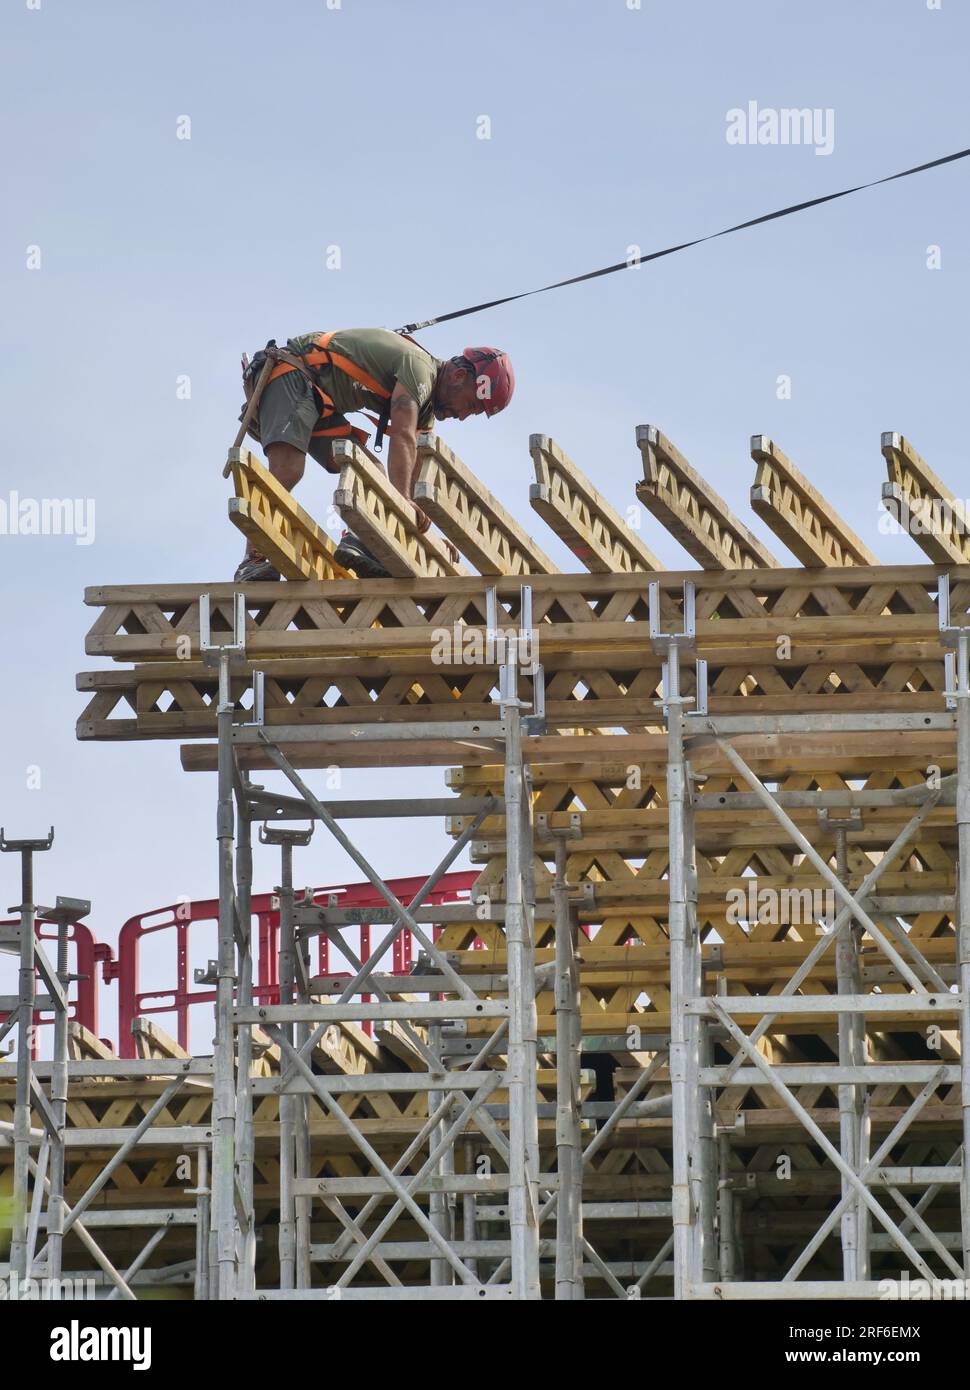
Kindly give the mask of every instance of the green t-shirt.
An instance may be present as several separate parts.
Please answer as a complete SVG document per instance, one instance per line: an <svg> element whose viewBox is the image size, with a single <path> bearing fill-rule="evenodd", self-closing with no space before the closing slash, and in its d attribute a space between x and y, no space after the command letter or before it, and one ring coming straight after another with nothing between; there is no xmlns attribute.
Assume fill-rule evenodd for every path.
<svg viewBox="0 0 970 1390"><path fill-rule="evenodd" d="M434 389L441 361L395 332L383 329L350 329L337 331L330 340L329 350L344 355L390 392L398 381L418 405L418 429L431 429L434 419ZM339 369L323 367L316 369L321 388L331 397L338 412L342 414L360 410L369 410L379 415L387 401ZM303 353L310 349L318 335L318 331L291 338L286 346L295 353Z"/></svg>

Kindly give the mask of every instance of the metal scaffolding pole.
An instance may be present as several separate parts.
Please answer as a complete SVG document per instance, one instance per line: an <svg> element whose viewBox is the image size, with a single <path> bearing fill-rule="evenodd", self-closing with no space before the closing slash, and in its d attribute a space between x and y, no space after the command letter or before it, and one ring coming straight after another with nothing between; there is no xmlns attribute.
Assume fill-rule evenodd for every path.
<svg viewBox="0 0 970 1390"><path fill-rule="evenodd" d="M68 928L89 914L90 901L57 896L55 907L37 908L37 917L57 927L56 964L52 967L41 944L35 941L34 962L47 984L49 999L54 1011L52 1060L50 1064L50 1097L45 1107L43 1094L36 1082L35 1102L45 1110L46 1144L49 1150L50 1176L45 1186L48 1195L47 1212L46 1275L57 1279L61 1275L63 1235L69 1225L64 1198L65 1174L65 1152L64 1137L67 1115L68 1080L68 991L73 977L69 971L68 948ZM42 1194L35 1185L35 1206L38 1219L42 1202ZM32 1262L34 1241L32 1236L28 1258L28 1274Z"/></svg>
<svg viewBox="0 0 970 1390"><path fill-rule="evenodd" d="M502 710L507 729L504 782L506 817L506 945L508 965L509 1017L508 1070L509 1114L509 1214L513 1297L520 1300L540 1297L539 1268L537 1162L538 1140L535 1086L537 1027L534 991L533 940L525 879L531 868L523 859L523 847L528 843L526 825L531 823L531 808L524 804L528 794L523 769L521 706L518 696L518 661L514 642L511 661L502 667Z"/></svg>
<svg viewBox="0 0 970 1390"><path fill-rule="evenodd" d="M194 1297L196 1301L207 1301L210 1297L209 1256L210 1252L211 1196L208 1173L209 1161L209 1150L204 1144L197 1148L196 1195L196 1248L194 1278Z"/></svg>
<svg viewBox="0 0 970 1390"><path fill-rule="evenodd" d="M466 1245L477 1241L477 1203L474 1189L468 1189L462 1195L462 1236ZM476 1160L474 1143L470 1138L464 1138L463 1143L464 1171L468 1175L474 1174ZM467 1262L470 1269L478 1278L482 1277L478 1259L472 1258Z"/></svg>
<svg viewBox="0 0 970 1390"><path fill-rule="evenodd" d="M956 813L958 840L957 951L959 977L961 1047L960 1058L960 1080L963 1146L961 1164L960 1201L963 1267L964 1278L970 1278L970 634L965 628L958 631L956 656L957 780Z"/></svg>
<svg viewBox="0 0 970 1390"><path fill-rule="evenodd" d="M238 1229L237 1291L252 1293L255 1288L256 1237L254 1195L254 1165L255 1147L253 1123L252 1088L253 1034L251 1026L237 1029L236 1097L235 1132L237 1181L239 1190L237 1219ZM235 861L237 904L238 977L236 996L237 1007L251 1006L253 998L253 962L251 896L252 874L252 824L247 796L248 782L246 775L234 767L237 828Z"/></svg>
<svg viewBox="0 0 970 1390"><path fill-rule="evenodd" d="M557 834L555 841L555 876L552 886L555 921L555 978L557 1093L556 1132L558 1185L556 1211L556 1299L565 1301L583 1299L582 1155L580 1065L582 1037L579 972L577 960L578 916L571 908L568 899L566 834Z"/></svg>
<svg viewBox="0 0 970 1390"><path fill-rule="evenodd" d="M297 1199L294 1194L294 1182L299 1176L297 1158L298 1113L303 1111L303 1098L286 1089L287 1069L281 1060L281 1089L279 1099L280 1150L280 1209L278 1239L281 1290L302 1287L297 1278ZM261 843L280 846L281 856L281 877L277 893L279 901L279 1000L282 1005L297 1002L297 945L295 933L293 872L293 847L306 847L312 838L313 826L303 831L263 825L258 836ZM283 1033L291 1043L297 1042L296 1031L300 1025L290 1023L283 1025Z"/></svg>
<svg viewBox="0 0 970 1390"><path fill-rule="evenodd" d="M852 1193L844 1175L842 1181L842 1198L849 1198L842 1218L841 1231L843 1277L847 1280L868 1279L868 1213L864 1203ZM865 1105L859 1091L865 1089L848 1082L837 1087L840 1122L840 1152L849 1168L857 1174L863 1166ZM857 996L863 992L859 955L859 931L850 914L842 921L835 944L836 978L837 992L841 995ZM844 1012L837 1017L839 1065L845 1067L864 1066L866 1059L864 1017L858 1013ZM836 841L836 870L842 883L848 885L849 873L846 822L836 822L834 826Z"/></svg>
<svg viewBox="0 0 970 1390"><path fill-rule="evenodd" d="M719 1131L717 1137L719 1168L718 1201L719 1279L728 1283L738 1278L737 1213L730 1164L730 1143L726 1132Z"/></svg>
<svg viewBox="0 0 970 1390"><path fill-rule="evenodd" d="M429 1214L433 1227L451 1244L455 1237L453 1192L446 1189L447 1177L455 1175L454 1144L446 1142L450 1105L442 1104L449 1100L448 1092L429 1090L428 1095L429 1114L442 1105L443 1112L441 1122L432 1129L429 1141L432 1147L444 1145L436 1164L436 1173L442 1184L429 1194ZM430 1261L430 1282L433 1287L454 1284L454 1271L447 1260L436 1254ZM440 1053L442 1044L442 1027L434 1024L429 1030L429 1042L433 1052Z"/></svg>
<svg viewBox="0 0 970 1390"><path fill-rule="evenodd" d="M230 689L230 654L226 648L219 653L218 758L218 794L217 819L219 911L212 1118L213 1144L212 1183L212 1220L215 1248L212 1270L215 1276L215 1297L221 1300L233 1299L236 1291L236 1119L235 1036L233 1004L236 981L236 948L238 916L234 870L234 796L233 705Z"/></svg>
<svg viewBox="0 0 970 1390"><path fill-rule="evenodd" d="M668 729L667 785L669 838L669 916L671 1021L670 1066L673 1126L673 1188L672 1193L674 1236L675 1297L684 1298L693 1275L694 1235L697 1215L693 1203L691 1157L695 1126L694 1100L690 1085L692 1037L692 1023L683 1006L689 995L689 927L687 906L685 804L687 792L683 740L683 712L679 686L679 649L673 642L668 649L664 692Z"/></svg>
<svg viewBox="0 0 970 1390"><path fill-rule="evenodd" d="M133 1301L135 1297L117 1270L91 1236L86 1226L79 1219L74 1226L75 1233L84 1247L104 1272L112 1284L119 1289L122 1298ZM49 1196L50 1183L37 1164L28 1154L28 1170L38 1184L43 1186ZM13 1141L0 1129L0 1142L5 1143ZM66 1205L65 1210L68 1217L72 1217L72 1209Z"/></svg>
<svg viewBox="0 0 970 1390"><path fill-rule="evenodd" d="M35 934L36 906L33 900L33 854L51 849L54 833L53 828L45 839L8 840L0 828L0 852L20 853L21 857L21 900L19 906L19 969L18 973L16 1081L14 1119L13 1219L9 1259L11 1271L26 1279L28 1254L28 1231L33 1033L33 1019L35 1004Z"/></svg>
<svg viewBox="0 0 970 1390"><path fill-rule="evenodd" d="M47 1271L51 1279L60 1279L62 1269L63 1233L65 1218L65 1162L64 1129L66 1124L68 1091L68 1011L66 1003L70 981L68 955L68 921L63 918L57 922L56 977L63 993L63 1001L57 1000L54 1023L53 1060L50 1087L51 1108L55 1131L51 1144L47 1231L48 1243Z"/></svg>
<svg viewBox="0 0 970 1390"><path fill-rule="evenodd" d="M297 1193L294 1202L295 1228L295 1259L294 1280L296 1289L309 1289L312 1282L311 1259L312 1227L312 1209L310 1197ZM302 1094L293 1097L292 1112L295 1171L297 1183L309 1181L311 1173L311 1151L309 1121L309 1096ZM309 1003L310 958L308 939L296 934L294 923L293 932L294 938L295 1002L305 1005ZM311 1034L311 1024L297 1021L293 1029L294 1044L301 1055L306 1055ZM281 1073L285 1068L281 1058Z"/></svg>
<svg viewBox="0 0 970 1390"><path fill-rule="evenodd" d="M696 879L689 765L685 756L685 714L693 699L681 693L681 653L694 650L694 590L689 581L684 584L684 629L679 633L662 633L658 583L649 586L651 646L664 657L662 706L667 728L668 876L671 1019L669 1059L673 1129L672 1207L675 1299L688 1297L693 1283L703 1281L705 1271L716 1268L717 1249L714 1240L717 1191L717 1166L710 1100L698 1084L702 1038L701 1019L687 1010L687 1002L701 994L702 964L696 913Z"/></svg>
<svg viewBox="0 0 970 1390"><path fill-rule="evenodd" d="M710 1021L702 1016L691 1019L691 1042L689 1054L689 1087L693 1096L694 1130L689 1157L692 1199L695 1216L693 1224L693 1281L710 1281L718 1276L717 1210L718 1168L713 1100L710 1090L698 1084L699 1069L711 1061ZM697 998L703 993L703 962L697 911L697 882L693 775L690 762L684 761L683 814L684 836L684 883L687 934L684 953L684 997Z"/></svg>

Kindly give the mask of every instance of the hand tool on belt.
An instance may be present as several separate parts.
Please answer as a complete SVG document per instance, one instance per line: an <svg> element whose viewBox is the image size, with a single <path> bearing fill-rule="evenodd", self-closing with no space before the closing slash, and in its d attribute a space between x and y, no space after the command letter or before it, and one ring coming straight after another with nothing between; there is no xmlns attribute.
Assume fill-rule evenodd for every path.
<svg viewBox="0 0 970 1390"><path fill-rule="evenodd" d="M251 362L245 353L242 359L244 392L246 400L240 419L239 429L231 447L236 450L241 446L257 415L260 398L278 363L284 362L301 372L314 387L312 375L298 356L276 346L275 340L270 340L265 348L256 353ZM225 479L231 475L231 461L227 459L223 472Z"/></svg>

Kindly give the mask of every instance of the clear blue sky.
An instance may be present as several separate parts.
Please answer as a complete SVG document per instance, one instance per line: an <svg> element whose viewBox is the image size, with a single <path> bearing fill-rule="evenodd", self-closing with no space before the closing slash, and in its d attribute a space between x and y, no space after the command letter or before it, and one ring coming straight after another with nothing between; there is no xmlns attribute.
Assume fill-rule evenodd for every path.
<svg viewBox="0 0 970 1390"><path fill-rule="evenodd" d="M221 466L239 413L238 354L309 328L397 324L623 259L632 242L647 250L967 146L970 16L958 0L768 2L568 0L457 5L451 0L291 0L284 6L242 1L8 0L0 18L3 197L0 260L5 431L1 496L94 498L97 538L87 547L64 537L0 537L5 663L1 694L0 820L17 836L57 825L57 846L38 866L38 896L91 895L96 933L109 941L132 912L215 891L214 778L181 773L176 744L76 744L74 674L99 664L83 655L84 585L216 580L232 576L241 541L228 522ZM617 506L628 506L639 470L634 427L655 422L777 552L779 544L748 513L751 433L771 434L884 560L919 561L913 541L878 534L881 430L903 431L960 496L965 496L969 164L958 164L589 285L525 301L425 335L438 356L484 340L513 353L519 390L504 416L447 427L446 440L564 564L562 549L528 508L529 432L552 434ZM725 113L754 99L760 106L832 108L835 149L728 145ZM387 875L433 866L446 842L442 834L373 826L359 837ZM347 773L344 796L441 790L441 772L422 774ZM321 835L296 872L301 883L357 876ZM668 566L691 562L649 517L642 534ZM300 490L304 505L323 515L332 482L314 468ZM18 900L16 862L0 861L2 907ZM257 852L257 886L275 883L276 857ZM780 373L792 376L792 400L775 398ZM926 269L928 245L941 246L942 270ZM480 115L491 118L491 140L475 138ZM330 245L341 247L340 271L325 267ZM191 117L191 140L176 139L179 117ZM40 247L41 269L27 270L27 247ZM191 399L176 398L178 376L191 378ZM27 789L29 766L40 768L41 788Z"/></svg>

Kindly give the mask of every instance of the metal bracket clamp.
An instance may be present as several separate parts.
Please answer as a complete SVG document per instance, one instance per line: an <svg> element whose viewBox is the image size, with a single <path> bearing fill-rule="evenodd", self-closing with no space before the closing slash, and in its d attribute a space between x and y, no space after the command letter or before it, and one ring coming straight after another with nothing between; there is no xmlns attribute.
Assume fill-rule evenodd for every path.
<svg viewBox="0 0 970 1390"><path fill-rule="evenodd" d="M522 644L526 646L529 659L528 664L522 666L524 673L535 675L538 669L539 657L539 634L534 625L533 614L533 590L531 585L523 584L520 588L520 608L518 640L520 652Z"/></svg>
<svg viewBox="0 0 970 1390"><path fill-rule="evenodd" d="M536 736L546 733L545 689L544 670L543 665L534 663L532 672L533 680L533 692L532 713L522 718L522 733L529 736Z"/></svg>
<svg viewBox="0 0 970 1390"><path fill-rule="evenodd" d="M939 576L937 601L939 630L941 634L946 634L954 630L950 622L950 573L946 571Z"/></svg>
<svg viewBox="0 0 970 1390"><path fill-rule="evenodd" d="M861 808L856 807L842 808L837 812L827 807L822 807L817 810L817 819L820 830L825 830L836 832L842 830L859 831L865 828Z"/></svg>
<svg viewBox="0 0 970 1390"><path fill-rule="evenodd" d="M209 959L206 968L196 968L193 973L194 981L197 984L203 984L214 985L218 983L218 960Z"/></svg>
<svg viewBox="0 0 970 1390"><path fill-rule="evenodd" d="M944 685L945 709L953 711L956 707L956 700L955 696L957 685L956 654L952 651L946 651L944 655Z"/></svg>
<svg viewBox="0 0 970 1390"><path fill-rule="evenodd" d="M561 828L551 828L549 822L550 812L536 812L535 817L535 835L537 839L552 839L577 840L582 838L582 812L569 812L569 826Z"/></svg>
<svg viewBox="0 0 970 1390"><path fill-rule="evenodd" d="M648 586L649 629L652 648L656 653L661 655L665 653L670 642L674 641L692 650L696 637L696 591L692 581L686 579L683 584L683 628L680 632L666 633L661 630L660 580L652 580Z"/></svg>
<svg viewBox="0 0 970 1390"><path fill-rule="evenodd" d="M485 595L486 617L486 641L490 635L498 632L498 614L497 589L495 585L486 586Z"/></svg>
<svg viewBox="0 0 970 1390"><path fill-rule="evenodd" d="M677 647L678 652L694 653L696 645L696 590L693 581L685 580L683 584L683 629L679 632L664 632L661 625L660 582L654 579L648 587L649 628L651 648L657 654L668 658L671 647ZM689 717L706 716L708 712L708 662L695 656L696 694L692 701L694 708L686 712ZM662 662L662 683L665 693L669 685L668 673L669 669L668 660ZM659 703L666 710L666 698ZM691 697L681 697L687 702Z"/></svg>
<svg viewBox="0 0 970 1390"><path fill-rule="evenodd" d="M240 657L245 655L246 643L246 599L244 593L236 592L233 596L233 633L231 641L213 642L211 626L211 598L209 593L201 593L199 601L199 622L200 640L199 649L206 664L218 664L219 658L226 654Z"/></svg>
<svg viewBox="0 0 970 1390"><path fill-rule="evenodd" d="M704 957L702 961L702 971L718 972L724 969L724 965L723 948L722 944L714 944L710 949L709 955Z"/></svg>
<svg viewBox="0 0 970 1390"><path fill-rule="evenodd" d="M688 717L706 716L708 712L708 663L706 659L695 658L696 685L695 708L686 712Z"/></svg>
<svg viewBox="0 0 970 1390"><path fill-rule="evenodd" d="M263 727L265 720L265 672L253 670L253 719L249 721L240 721L239 727Z"/></svg>
<svg viewBox="0 0 970 1390"><path fill-rule="evenodd" d="M263 822L258 831L258 839L261 844L276 845L306 846L310 844L315 827L312 823L307 830L299 830L272 826L267 822Z"/></svg>
<svg viewBox="0 0 970 1390"><path fill-rule="evenodd" d="M231 641L213 642L211 624L211 599L208 593L200 594L199 607L200 653L205 664L220 669L219 709L232 706L229 688L229 672L243 667L246 649L246 596L238 591L233 596L233 632ZM263 727L265 715L265 673L254 670L252 674L253 696L253 720L239 722L239 727Z"/></svg>
<svg viewBox="0 0 970 1390"><path fill-rule="evenodd" d="M521 706L523 702L520 701L517 693L518 675L518 667L513 663L506 663L501 666L499 672L499 699L502 719L507 718L507 708L511 705Z"/></svg>
<svg viewBox="0 0 970 1390"><path fill-rule="evenodd" d="M570 906L576 908L582 907L588 910L594 909L596 904L595 891L595 885L593 881L584 880L577 884L569 884L567 890L567 900Z"/></svg>
<svg viewBox="0 0 970 1390"><path fill-rule="evenodd" d="M91 912L91 901L83 899L66 897L58 895L54 907L46 907L40 906L36 907L37 916L51 923L67 925L73 925L78 923Z"/></svg>
<svg viewBox="0 0 970 1390"><path fill-rule="evenodd" d="M942 643L949 648L944 657L945 669L944 693L946 710L955 710L958 696L970 696L970 628L952 624L950 610L950 572L944 572L939 578L937 602L939 618L939 630Z"/></svg>
<svg viewBox="0 0 970 1390"><path fill-rule="evenodd" d="M520 588L519 622L517 632L499 628L497 588L494 584L485 589L486 625L486 646L491 645L493 649L501 645L507 663L513 656L524 674L535 675L539 667L539 648L540 634L533 621L533 590L531 584L522 584ZM522 656L528 654L529 662L522 662Z"/></svg>
<svg viewBox="0 0 970 1390"><path fill-rule="evenodd" d="M499 664L499 702L505 718L505 708L514 703L521 711L530 710L529 714L523 716L522 731L527 737L545 733L545 688L544 669L539 661L539 633L533 624L533 591L531 585L523 584L520 588L520 613L518 631L508 632L499 628L497 588L493 585L487 587L485 593L486 619L486 648L502 658ZM531 703L518 699L518 677L520 672L533 678L533 697Z"/></svg>
<svg viewBox="0 0 970 1390"><path fill-rule="evenodd" d="M5 829L0 826L0 852L9 852L13 853L26 851L37 852L48 850L52 847L54 839L54 827L52 826L46 838L24 839L6 839L5 834Z"/></svg>

